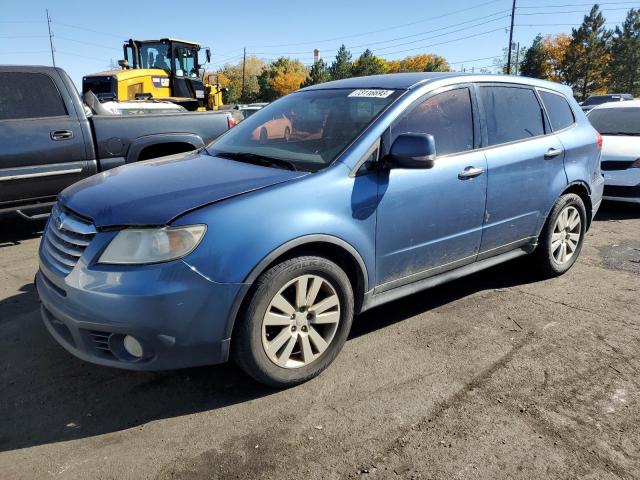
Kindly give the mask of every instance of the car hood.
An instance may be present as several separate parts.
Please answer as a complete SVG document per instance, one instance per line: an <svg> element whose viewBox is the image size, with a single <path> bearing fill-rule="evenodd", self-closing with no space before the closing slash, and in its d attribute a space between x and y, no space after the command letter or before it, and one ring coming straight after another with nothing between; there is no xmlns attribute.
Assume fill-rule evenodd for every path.
<svg viewBox="0 0 640 480"><path fill-rule="evenodd" d="M164 225L185 212L238 195L304 176L308 172L299 172L244 163L200 153L192 152L131 164L98 174L79 182L64 190L59 196L60 202L66 207L83 216L90 218L97 227L128 225Z"/></svg>
<svg viewBox="0 0 640 480"><path fill-rule="evenodd" d="M603 161L614 160L618 160L622 161L626 160L633 161L640 158L640 136L623 136L603 135L602 159Z"/></svg>

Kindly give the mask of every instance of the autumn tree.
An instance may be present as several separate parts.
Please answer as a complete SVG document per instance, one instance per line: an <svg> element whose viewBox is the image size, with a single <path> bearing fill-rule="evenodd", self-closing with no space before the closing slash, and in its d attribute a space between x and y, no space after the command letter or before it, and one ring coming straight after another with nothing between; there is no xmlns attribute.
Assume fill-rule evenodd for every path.
<svg viewBox="0 0 640 480"><path fill-rule="evenodd" d="M352 77L353 75L352 71L353 67L352 62L352 57L350 51L346 49L345 45L343 44L338 51L334 61L330 68L331 78L335 80Z"/></svg>
<svg viewBox="0 0 640 480"><path fill-rule="evenodd" d="M446 72L450 70L450 66L444 57L434 54L429 53L427 54L421 54L413 56L408 56L401 60L387 61L388 73L409 72Z"/></svg>
<svg viewBox="0 0 640 480"><path fill-rule="evenodd" d="M557 34L544 36L543 43L546 61L546 71L545 78L551 81L558 82L562 81L562 67L567 49L571 41L571 37L565 34Z"/></svg>
<svg viewBox="0 0 640 480"><path fill-rule="evenodd" d="M596 3L592 8L589 14L585 16L581 26L577 29L572 29L571 39L562 63L562 76L565 81L578 91L582 100L592 93L605 91L608 83L608 66L610 58L609 45L610 33L605 27L605 19Z"/></svg>
<svg viewBox="0 0 640 480"><path fill-rule="evenodd" d="M352 75L357 77L362 76L381 74L385 73L387 69L386 62L382 59L373 55L372 50L366 49L352 65Z"/></svg>
<svg viewBox="0 0 640 480"><path fill-rule="evenodd" d="M263 71L258 78L258 82L260 87L260 98L267 101L272 101L293 91L299 89L308 77L308 72L304 65L297 59L291 59L287 57L281 57L274 61L266 68Z"/></svg>
<svg viewBox="0 0 640 480"><path fill-rule="evenodd" d="M631 93L637 96L640 95L640 10L630 9L622 26L622 28L616 27L611 43L612 58L610 63L611 79L610 91L625 93Z"/></svg>
<svg viewBox="0 0 640 480"><path fill-rule="evenodd" d="M258 81L258 77L266 67L266 63L262 60L254 56L250 56L246 58L245 67L245 76L244 93L242 82L242 62L235 65L226 64L217 73L217 82L221 87L225 87L229 90L223 93L225 103L253 102L259 98L260 88Z"/></svg>
<svg viewBox="0 0 640 480"><path fill-rule="evenodd" d="M331 73L327 65L324 60L320 59L310 68L309 72L309 76L305 82L303 86L308 86L326 82L331 80Z"/></svg>

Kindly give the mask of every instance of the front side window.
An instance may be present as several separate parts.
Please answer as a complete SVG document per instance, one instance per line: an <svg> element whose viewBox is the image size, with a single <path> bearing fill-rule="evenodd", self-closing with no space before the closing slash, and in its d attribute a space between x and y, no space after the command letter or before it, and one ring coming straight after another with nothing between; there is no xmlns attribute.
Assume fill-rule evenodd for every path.
<svg viewBox="0 0 640 480"><path fill-rule="evenodd" d="M178 46L174 48L174 66L177 77L198 77L196 57L197 53L195 49L183 46Z"/></svg>
<svg viewBox="0 0 640 480"><path fill-rule="evenodd" d="M433 135L438 156L448 155L463 152L473 149L474 143L474 134L472 106L469 88L459 88L431 96L419 104L400 119L392 128L392 138L395 139L398 135L406 133L420 133Z"/></svg>
<svg viewBox="0 0 640 480"><path fill-rule="evenodd" d="M539 91L540 95L547 112L553 130L556 131L561 130L570 126L575 122L575 119L571 108L565 98L561 95L545 91Z"/></svg>
<svg viewBox="0 0 640 480"><path fill-rule="evenodd" d="M67 116L67 111L59 92L51 78L46 75L38 73L4 72L0 74L0 120Z"/></svg>
<svg viewBox="0 0 640 480"><path fill-rule="evenodd" d="M533 90L525 88L502 86L481 86L479 90L485 113L487 128L488 142L490 146L514 141L523 140L545 134L541 107Z"/></svg>
<svg viewBox="0 0 640 480"><path fill-rule="evenodd" d="M259 110L208 146L207 150L210 154L242 161L277 166L287 166L302 170L317 171L329 165L377 118L379 114L399 96L401 92L392 90L335 89L302 91L291 94Z"/></svg>

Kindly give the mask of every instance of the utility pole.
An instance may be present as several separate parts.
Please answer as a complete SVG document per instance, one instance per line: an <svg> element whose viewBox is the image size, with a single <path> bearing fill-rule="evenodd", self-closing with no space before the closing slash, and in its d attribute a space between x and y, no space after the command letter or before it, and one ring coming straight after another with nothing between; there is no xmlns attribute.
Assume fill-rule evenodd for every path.
<svg viewBox="0 0 640 480"><path fill-rule="evenodd" d="M519 42L517 43L516 52L516 56L515 71L515 75L518 75L519 63L519 53L520 51Z"/></svg>
<svg viewBox="0 0 640 480"><path fill-rule="evenodd" d="M506 74L509 75L511 71L511 65L512 47L513 35L514 25L514 21L516 5L516 0L513 0L511 15L510 30L509 34L508 55Z"/></svg>
<svg viewBox="0 0 640 480"><path fill-rule="evenodd" d="M53 66L55 67L56 66L55 61L54 49L52 40L53 36L51 29L51 19L48 12L48 9L46 9L46 12L48 27L49 36L51 53Z"/></svg>
<svg viewBox="0 0 640 480"><path fill-rule="evenodd" d="M247 47L243 48L243 53L242 74L242 82L241 95L241 99L244 100L245 84L245 74L246 54L246 48Z"/></svg>

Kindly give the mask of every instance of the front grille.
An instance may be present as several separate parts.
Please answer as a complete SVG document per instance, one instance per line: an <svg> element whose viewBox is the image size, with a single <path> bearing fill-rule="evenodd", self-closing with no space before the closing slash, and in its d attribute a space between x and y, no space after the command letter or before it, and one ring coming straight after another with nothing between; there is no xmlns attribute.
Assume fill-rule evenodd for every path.
<svg viewBox="0 0 640 480"><path fill-rule="evenodd" d="M43 249L49 260L54 266L65 274L69 274L76 264L78 260L95 235L96 233L95 227L89 222L73 213L56 205L52 210L50 220L43 241Z"/></svg>
<svg viewBox="0 0 640 480"><path fill-rule="evenodd" d="M640 185L632 186L613 186L605 185L603 195L610 197L640 197Z"/></svg>
<svg viewBox="0 0 640 480"><path fill-rule="evenodd" d="M110 347L109 340L111 334L110 332L94 331L87 331L90 337L94 347L97 351L96 353L101 356L107 358L114 358L113 352L112 352Z"/></svg>
<svg viewBox="0 0 640 480"><path fill-rule="evenodd" d="M601 161L601 170L605 171L616 170L624 170L630 167L634 162L632 161Z"/></svg>

